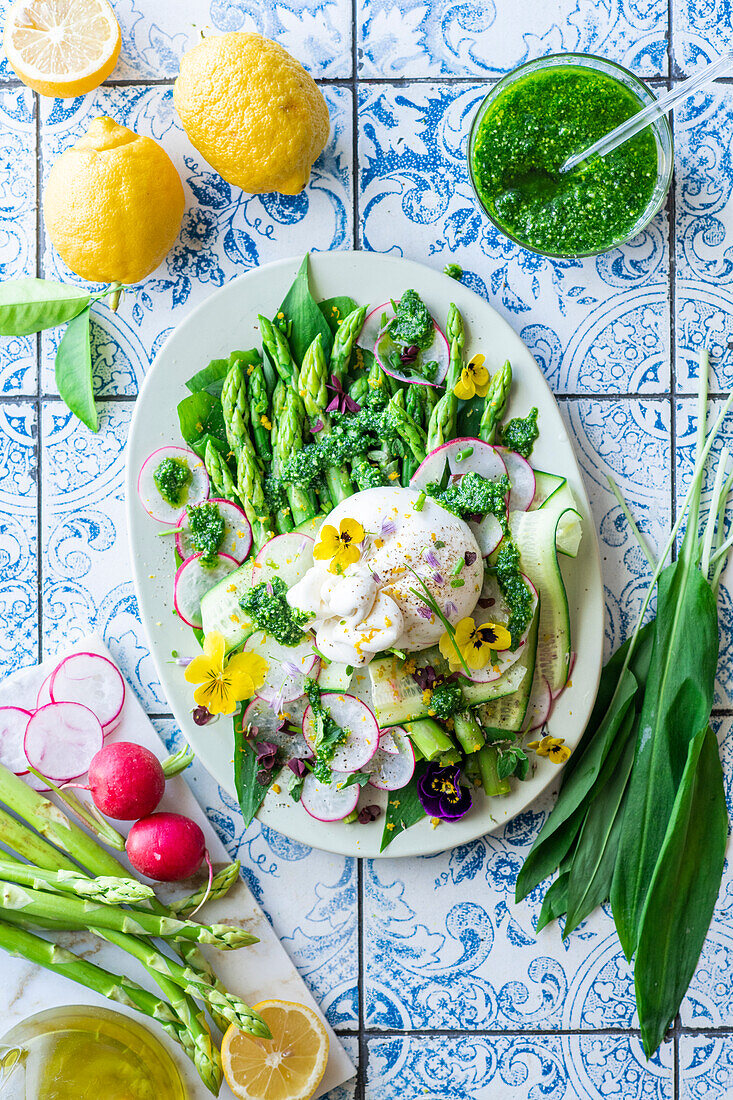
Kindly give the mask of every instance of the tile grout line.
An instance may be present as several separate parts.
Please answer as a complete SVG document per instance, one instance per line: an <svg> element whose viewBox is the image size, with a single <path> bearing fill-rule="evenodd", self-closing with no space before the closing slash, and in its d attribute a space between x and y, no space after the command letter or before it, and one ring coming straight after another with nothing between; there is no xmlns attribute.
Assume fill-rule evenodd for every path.
<svg viewBox="0 0 733 1100"><path fill-rule="evenodd" d="M43 502L42 495L43 460L42 401L42 333L38 332L35 337L36 376L36 392L33 399L36 411L37 454L36 459L36 497L37 519L36 543L37 551L37 639L39 664L43 659L43 560L42 529ZM35 138L36 142L35 175L36 207L35 218L36 262L36 277L40 279L42 272L41 245L41 200L42 178L41 149L41 106L39 93L33 91L35 115Z"/></svg>

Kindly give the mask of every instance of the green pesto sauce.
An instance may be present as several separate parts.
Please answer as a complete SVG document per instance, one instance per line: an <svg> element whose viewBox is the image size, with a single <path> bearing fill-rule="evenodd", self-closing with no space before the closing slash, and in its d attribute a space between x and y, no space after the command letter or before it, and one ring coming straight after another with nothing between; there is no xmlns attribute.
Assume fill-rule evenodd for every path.
<svg viewBox="0 0 733 1100"><path fill-rule="evenodd" d="M463 476L459 482L442 490L436 485L429 485L427 490L434 500L447 510L463 519L493 513L506 530L506 498L511 486L507 476L503 475L495 481L491 481L474 471L470 471Z"/></svg>
<svg viewBox="0 0 733 1100"><path fill-rule="evenodd" d="M187 509L187 517L191 542L196 552L201 553L200 564L210 568L218 563L218 552L224 537L225 529L225 523L217 504L210 502L205 502L199 505L191 506Z"/></svg>
<svg viewBox="0 0 733 1100"><path fill-rule="evenodd" d="M311 707L316 725L314 775L317 780L324 784L330 783L332 779L332 761L337 747L347 739L349 733L338 726L321 700L321 693L316 681L310 678L305 680L304 687Z"/></svg>
<svg viewBox="0 0 733 1100"><path fill-rule="evenodd" d="M511 419L501 430L501 444L508 449L517 453L526 459L530 457L535 442L539 435L538 421L538 409L533 407L527 417Z"/></svg>
<svg viewBox="0 0 733 1100"><path fill-rule="evenodd" d="M191 482L192 474L185 459L167 457L160 462L153 473L153 480L163 499L173 508L183 504L186 489Z"/></svg>
<svg viewBox="0 0 733 1100"><path fill-rule="evenodd" d="M530 72L502 91L487 110L478 127L472 153L473 174L479 196L499 225L520 241L539 251L565 255L598 251L613 245L628 235L651 200L657 178L657 147L653 131L647 129L613 152L561 176L560 169L569 156L587 147L641 109L643 104L624 84L609 75L583 67L568 65Z"/></svg>
<svg viewBox="0 0 733 1100"><path fill-rule="evenodd" d="M460 685L454 681L443 681L436 684L432 689L428 705L429 714L443 720L447 720L457 713L466 709L467 704Z"/></svg>
<svg viewBox="0 0 733 1100"><path fill-rule="evenodd" d="M525 630L531 621L534 604L533 595L524 580L519 568L519 553L517 547L510 538L504 537L498 554L495 567L498 585L510 610L510 617L507 625L511 636L513 650L518 645Z"/></svg>
<svg viewBox="0 0 733 1100"><path fill-rule="evenodd" d="M271 591L268 591L268 582L262 582L247 590L240 599L240 606L249 616L257 628L273 637L282 644L288 646L298 645L304 638L303 626L309 618L307 614L290 606L287 600L288 587L280 577L273 577L269 584Z"/></svg>

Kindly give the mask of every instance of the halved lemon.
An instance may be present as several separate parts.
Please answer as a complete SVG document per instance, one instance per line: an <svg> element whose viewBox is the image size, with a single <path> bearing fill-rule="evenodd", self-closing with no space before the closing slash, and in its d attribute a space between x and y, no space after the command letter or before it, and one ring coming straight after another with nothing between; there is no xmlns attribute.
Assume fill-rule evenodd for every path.
<svg viewBox="0 0 733 1100"><path fill-rule="evenodd" d="M44 96L71 97L81 95L99 86L114 68L120 51L121 37L119 24L107 0L15 0L7 13L4 36L4 49L10 64L22 82Z"/></svg>
<svg viewBox="0 0 733 1100"><path fill-rule="evenodd" d="M254 1006L267 1023L273 1036L271 1040L253 1039L232 1025L225 1034L221 1049L222 1063L226 1081L237 1100L309 1100L322 1080L328 1059L329 1039L322 1021L312 1009L301 1004L277 1000L266 1000Z"/></svg>

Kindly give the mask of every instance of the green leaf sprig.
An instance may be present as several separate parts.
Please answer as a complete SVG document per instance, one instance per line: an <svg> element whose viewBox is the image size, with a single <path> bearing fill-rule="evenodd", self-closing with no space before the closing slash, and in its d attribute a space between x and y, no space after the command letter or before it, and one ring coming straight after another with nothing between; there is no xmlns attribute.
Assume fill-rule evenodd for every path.
<svg viewBox="0 0 733 1100"><path fill-rule="evenodd" d="M90 329L90 313L93 302L112 295L112 308L116 309L121 287L117 283L99 292L91 293L80 288L46 279L24 278L0 283L0 336L25 336L66 324L67 328L60 341L55 360L55 376L59 394L70 410L93 432L98 431L98 418L94 400Z"/></svg>

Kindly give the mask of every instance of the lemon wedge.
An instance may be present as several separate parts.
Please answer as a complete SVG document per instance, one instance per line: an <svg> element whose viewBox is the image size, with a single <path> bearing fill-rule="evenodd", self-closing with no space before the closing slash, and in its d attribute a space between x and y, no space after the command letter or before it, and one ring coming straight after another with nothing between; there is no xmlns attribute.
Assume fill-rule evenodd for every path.
<svg viewBox="0 0 733 1100"><path fill-rule="evenodd" d="M312 1009L297 1003L268 999L254 1006L267 1023L273 1036L271 1040L254 1039L232 1025L227 1031L222 1042L221 1053L225 1079L237 1100L309 1100L322 1080L328 1059L329 1039L322 1021Z"/></svg>

